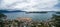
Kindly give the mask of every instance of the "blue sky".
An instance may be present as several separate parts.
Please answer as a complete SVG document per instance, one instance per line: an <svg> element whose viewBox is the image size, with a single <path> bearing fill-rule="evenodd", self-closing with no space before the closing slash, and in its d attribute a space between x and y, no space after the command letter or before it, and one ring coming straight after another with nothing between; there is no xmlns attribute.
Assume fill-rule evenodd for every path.
<svg viewBox="0 0 60 27"><path fill-rule="evenodd" d="M14 10L18 10L31 11L60 11L60 0L0 0L0 10L5 10L3 9L11 10L9 9Z"/></svg>

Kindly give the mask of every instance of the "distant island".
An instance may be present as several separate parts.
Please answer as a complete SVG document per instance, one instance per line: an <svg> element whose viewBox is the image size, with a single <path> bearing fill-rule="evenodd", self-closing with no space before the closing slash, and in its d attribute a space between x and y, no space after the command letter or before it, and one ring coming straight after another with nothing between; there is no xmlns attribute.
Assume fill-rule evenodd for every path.
<svg viewBox="0 0 60 27"><path fill-rule="evenodd" d="M25 12L28 13L48 13L45 11L40 11L42 12L36 11L32 12Z"/></svg>

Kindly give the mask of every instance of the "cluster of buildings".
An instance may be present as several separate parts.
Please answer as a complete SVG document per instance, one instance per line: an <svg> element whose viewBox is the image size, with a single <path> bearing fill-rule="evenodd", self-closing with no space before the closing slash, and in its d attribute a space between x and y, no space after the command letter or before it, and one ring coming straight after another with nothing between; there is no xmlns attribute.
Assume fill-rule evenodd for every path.
<svg viewBox="0 0 60 27"><path fill-rule="evenodd" d="M3 24L4 24L4 27L50 27L49 23L47 22L43 22L37 21L33 21L32 18L27 18L23 17L25 18L18 18L14 20L5 20Z"/></svg>

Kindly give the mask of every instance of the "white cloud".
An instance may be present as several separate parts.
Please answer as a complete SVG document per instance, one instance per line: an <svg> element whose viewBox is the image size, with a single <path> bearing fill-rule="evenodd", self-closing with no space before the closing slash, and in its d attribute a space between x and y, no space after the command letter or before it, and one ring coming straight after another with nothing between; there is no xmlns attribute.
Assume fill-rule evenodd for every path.
<svg viewBox="0 0 60 27"><path fill-rule="evenodd" d="M39 11L47 9L48 10L53 10L54 8L53 9L54 5L56 5L58 2L58 0L3 0L1 6L0 4L0 8L13 9L14 9L24 10L31 11L41 10Z"/></svg>

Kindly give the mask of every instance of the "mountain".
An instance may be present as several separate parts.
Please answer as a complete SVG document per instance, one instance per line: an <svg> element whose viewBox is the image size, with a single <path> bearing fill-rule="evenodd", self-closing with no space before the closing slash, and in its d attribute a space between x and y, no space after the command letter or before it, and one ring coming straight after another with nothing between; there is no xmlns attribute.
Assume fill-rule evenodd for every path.
<svg viewBox="0 0 60 27"><path fill-rule="evenodd" d="M17 12L24 12L26 11L16 10L11 11L5 10L0 10L0 13L6 13Z"/></svg>

